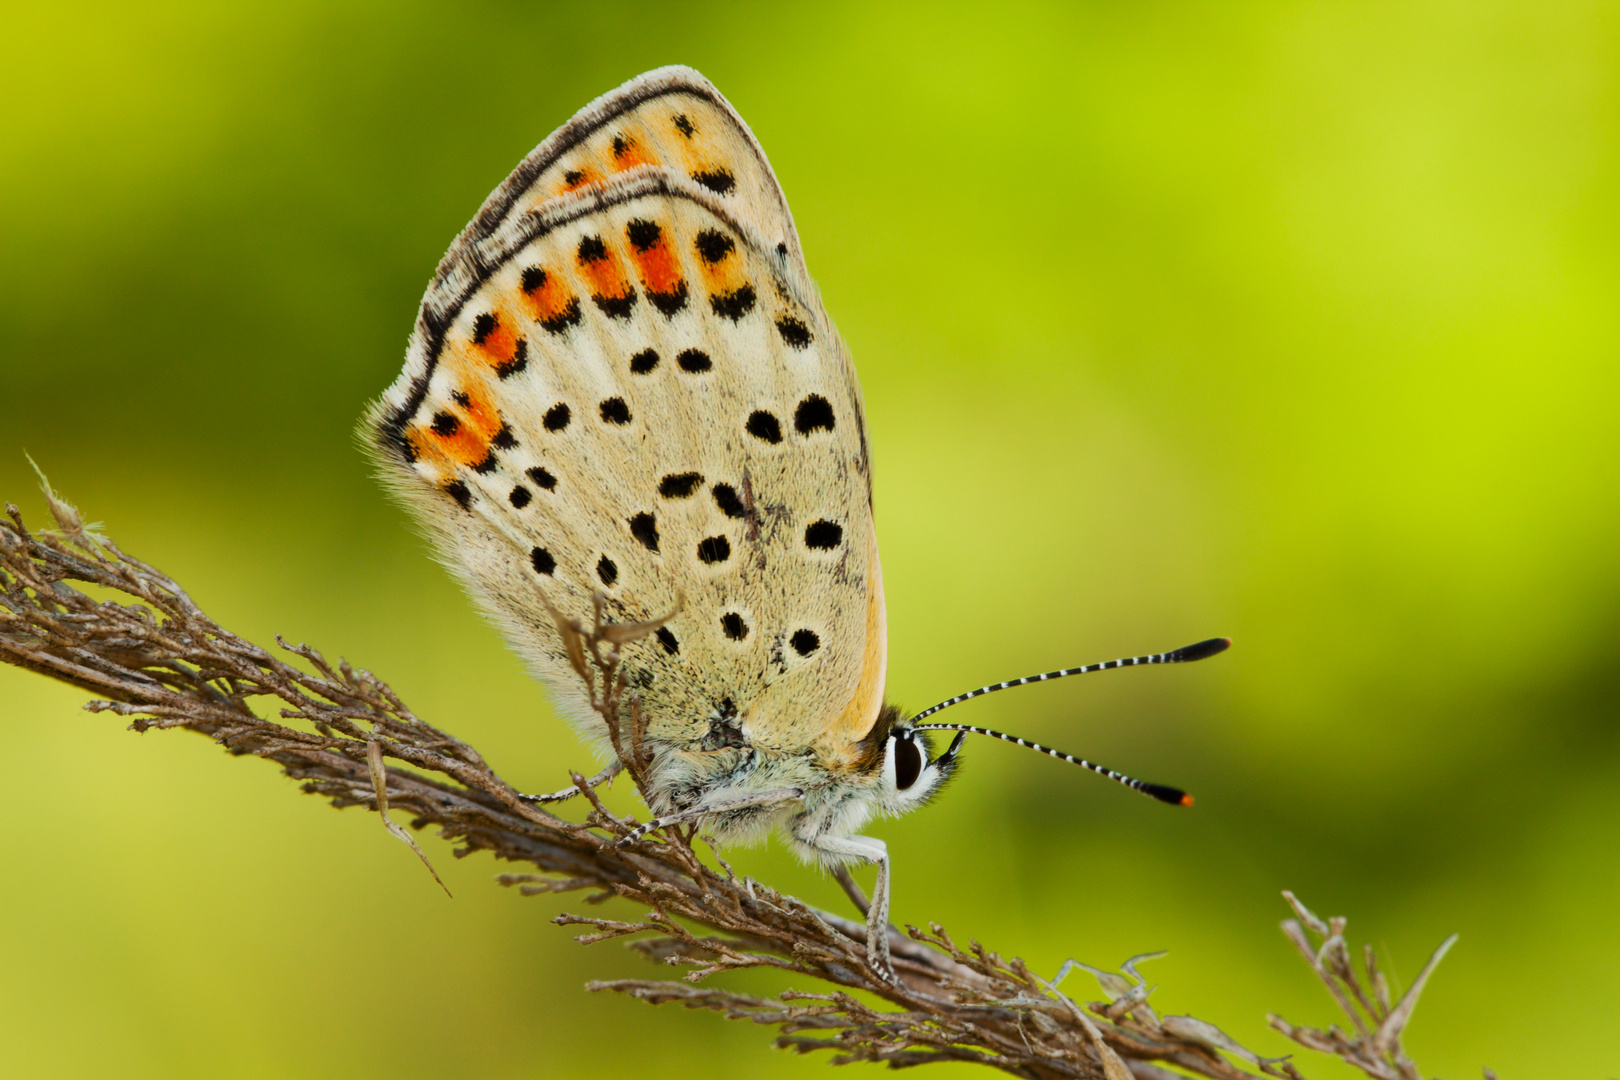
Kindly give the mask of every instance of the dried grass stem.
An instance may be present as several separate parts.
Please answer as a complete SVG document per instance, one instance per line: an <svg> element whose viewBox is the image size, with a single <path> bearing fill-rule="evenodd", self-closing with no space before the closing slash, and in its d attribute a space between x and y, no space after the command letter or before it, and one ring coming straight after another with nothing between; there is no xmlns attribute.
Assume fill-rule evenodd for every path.
<svg viewBox="0 0 1620 1080"><path fill-rule="evenodd" d="M1202 1078L1299 1077L1289 1060L1257 1056L1202 1020L1156 1015L1130 962L1119 973L1092 969L1108 999L1080 1007L1024 966L973 941L961 945L939 925L890 932L898 984L890 984L867 964L864 923L819 910L733 871L716 850L717 869L698 857L695 827L670 828L617 846L637 823L609 812L585 777L572 778L588 809L581 821L566 820L525 799L472 747L417 717L380 678L300 643L271 651L230 633L205 614L176 582L97 533L46 486L58 530L31 533L14 505L0 524L0 659L94 694L88 710L127 716L134 731L181 728L209 737L233 755L266 759L334 806L407 811L414 830L434 825L459 857L481 851L531 869L498 878L526 894L584 892L588 905L619 897L642 914L630 920L564 913L557 924L587 928L577 939L586 944L622 938L651 961L689 969L681 981L619 980L588 984L655 1004L678 1004L777 1029L776 1046L801 1052L831 1050L834 1062L881 1061L897 1067L950 1060L985 1064L1022 1078L1170 1077L1164 1064ZM1283 926L1353 1021L1355 1035L1297 1027L1273 1016L1272 1025L1300 1045L1339 1056L1372 1077L1417 1080L1399 1041L1417 997L1448 941L1397 1005L1367 954L1367 987L1355 978L1338 919L1322 922L1291 898L1300 917ZM644 719L618 665L620 646L656 630L664 620L630 625L605 623L599 607L592 627L555 616L574 665L637 787L646 788ZM766 968L827 988L759 998L702 984L713 975L741 968ZM253 711L259 701L276 706L275 720ZM85 586L117 597L94 600ZM1306 934L1325 938L1313 949Z"/></svg>

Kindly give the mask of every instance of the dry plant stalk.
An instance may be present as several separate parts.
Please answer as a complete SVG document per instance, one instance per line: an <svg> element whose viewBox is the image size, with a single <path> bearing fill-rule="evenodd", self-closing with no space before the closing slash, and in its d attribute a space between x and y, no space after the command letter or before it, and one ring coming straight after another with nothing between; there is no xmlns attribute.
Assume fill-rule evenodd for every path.
<svg viewBox="0 0 1620 1080"><path fill-rule="evenodd" d="M555 922L589 928L577 940L587 944L636 935L630 946L656 962L690 968L683 981L622 980L587 984L657 1004L674 1002L779 1029L776 1046L801 1051L832 1050L834 1062L881 1061L897 1067L936 1061L975 1061L1024 1078L1173 1078L1166 1066L1217 1080L1256 1076L1300 1077L1288 1059L1259 1057L1201 1019L1156 1015L1132 960L1118 973L1089 968L1109 1000L1080 1006L1014 959L970 941L962 946L939 925L890 932L897 986L867 965L864 923L825 913L733 871L716 847L712 868L693 849L696 827L675 827L617 846L637 824L603 807L591 781L572 776L589 809L581 823L555 816L519 794L470 746L417 718L381 679L301 645L277 644L306 667L234 635L210 619L170 577L119 550L44 485L59 530L32 533L11 504L0 527L0 658L96 694L85 708L130 717L133 730L180 728L207 735L231 753L267 759L335 806L379 809L386 825L428 862L409 835L385 816L390 806L410 812L415 830L434 824L460 857L479 850L535 870L498 879L528 894L584 891L587 904L619 896L642 911L634 920L563 914ZM1396 1006L1368 954L1370 994L1355 980L1339 919L1323 923L1290 897L1305 927L1328 940L1313 952L1299 922L1284 925L1354 1023L1356 1035L1271 1023L1303 1046L1339 1056L1372 1077L1413 1080L1419 1076L1399 1044L1419 992L1450 940ZM645 777L639 706L618 670L619 648L661 624L605 624L598 609L593 627L559 618L574 664L638 788ZM822 992L785 991L772 999L699 985L717 972L758 966L826 984ZM279 722L258 717L249 706L252 698L279 700ZM122 595L126 602L93 600L78 584Z"/></svg>
<svg viewBox="0 0 1620 1080"><path fill-rule="evenodd" d="M1358 977L1344 933L1346 919L1334 916L1324 921L1303 905L1290 891L1283 894L1299 918L1282 922L1283 933L1295 944L1354 1025L1356 1034L1348 1035L1334 1026L1325 1032L1312 1028L1295 1026L1275 1015L1267 1015L1270 1024L1289 1038L1312 1049L1340 1056L1344 1061L1378 1080L1421 1080L1421 1075L1402 1047L1401 1038L1430 975L1457 940L1455 933L1440 944L1400 1000L1392 1005L1388 980L1379 968L1371 944L1362 946L1366 988ZM1311 942L1313 935L1322 943L1313 949Z"/></svg>

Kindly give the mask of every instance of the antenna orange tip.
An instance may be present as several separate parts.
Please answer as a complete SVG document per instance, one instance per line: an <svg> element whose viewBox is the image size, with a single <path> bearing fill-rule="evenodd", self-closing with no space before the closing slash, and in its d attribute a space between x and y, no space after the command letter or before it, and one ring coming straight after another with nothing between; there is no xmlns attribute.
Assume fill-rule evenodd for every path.
<svg viewBox="0 0 1620 1080"><path fill-rule="evenodd" d="M1194 803L1194 799L1192 795L1184 792L1180 800L1179 805L1186 807L1191 807Z"/></svg>

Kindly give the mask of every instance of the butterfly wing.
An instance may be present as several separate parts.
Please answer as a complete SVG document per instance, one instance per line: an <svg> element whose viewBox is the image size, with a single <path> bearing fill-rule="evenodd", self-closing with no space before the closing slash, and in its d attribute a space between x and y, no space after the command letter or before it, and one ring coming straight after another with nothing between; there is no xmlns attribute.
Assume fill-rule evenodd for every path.
<svg viewBox="0 0 1620 1080"><path fill-rule="evenodd" d="M749 128L717 89L694 69L672 65L643 74L589 104L532 151L484 203L476 217L448 251L424 302L424 313L439 317L456 307L484 279L489 262L508 246L506 232L522 229L523 219L551 200L598 185L639 168L657 168L689 180L716 195L732 217L752 227L774 259L808 292L811 288L791 214L767 158Z"/></svg>
<svg viewBox="0 0 1620 1080"><path fill-rule="evenodd" d="M754 746L848 761L880 707L886 646L882 588L873 524L864 418L852 366L805 273L790 215L762 152L725 100L694 72L667 69L640 77L588 107L526 159L453 246L427 293L401 378L372 409L369 431L385 473L426 525L442 554L570 713L601 735L542 600L568 616L587 618L596 593L619 619L647 619L681 610L656 636L630 646L625 665L654 739L694 749L739 726ZM608 178L600 172L634 153L644 156Z"/></svg>

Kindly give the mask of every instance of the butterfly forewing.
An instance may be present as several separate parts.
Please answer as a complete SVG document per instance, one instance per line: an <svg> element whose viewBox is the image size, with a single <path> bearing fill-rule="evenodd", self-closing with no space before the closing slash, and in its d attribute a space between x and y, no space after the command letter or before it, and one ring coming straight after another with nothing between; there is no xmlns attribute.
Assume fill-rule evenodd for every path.
<svg viewBox="0 0 1620 1080"><path fill-rule="evenodd" d="M655 168L695 184L718 197L732 217L750 227L798 285L808 286L798 240L789 209L765 155L744 122L712 84L690 68L668 67L644 74L589 105L535 149L486 201L476 218L445 256L422 307L429 324L438 321L482 281L490 265L498 265L512 245L512 234L526 230L526 218L556 199L596 187L639 169Z"/></svg>
<svg viewBox="0 0 1620 1080"><path fill-rule="evenodd" d="M574 141L523 183L535 196L483 236L453 303L444 274L431 286L404 375L373 413L374 437L385 463L449 561L572 713L589 716L541 597L569 617L587 618L598 593L616 619L641 620L681 610L657 635L629 647L626 666L653 737L699 748L718 731L742 731L754 746L846 756L876 717L882 689L885 631L863 418L852 367L799 266L796 242L786 260L776 246L792 227L763 157L725 104L670 91L618 114L594 131L566 128L547 143ZM702 161L734 178L726 192L691 176L691 157L670 168L681 116L697 135L716 131ZM614 155L615 138L646 155L617 179L554 190L551 178ZM763 181L770 190L746 203L734 197Z"/></svg>

